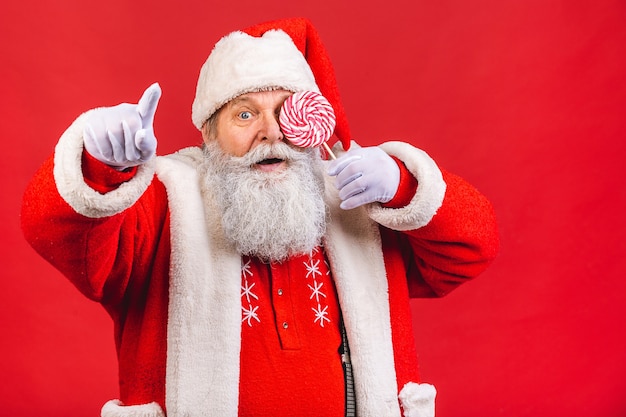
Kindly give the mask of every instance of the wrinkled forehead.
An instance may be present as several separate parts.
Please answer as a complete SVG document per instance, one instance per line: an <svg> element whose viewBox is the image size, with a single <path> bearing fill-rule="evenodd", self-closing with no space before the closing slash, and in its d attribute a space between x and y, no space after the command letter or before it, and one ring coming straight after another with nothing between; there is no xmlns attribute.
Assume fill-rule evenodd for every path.
<svg viewBox="0 0 626 417"><path fill-rule="evenodd" d="M293 94L293 92L279 87L268 90L245 93L238 96L226 103L223 107L231 107L239 105L250 105L261 106L259 105L281 106L287 98Z"/></svg>

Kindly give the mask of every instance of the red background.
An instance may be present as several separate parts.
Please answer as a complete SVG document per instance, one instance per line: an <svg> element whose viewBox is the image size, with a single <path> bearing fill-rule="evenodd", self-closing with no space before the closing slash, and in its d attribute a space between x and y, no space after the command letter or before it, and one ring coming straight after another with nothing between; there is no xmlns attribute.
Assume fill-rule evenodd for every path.
<svg viewBox="0 0 626 417"><path fill-rule="evenodd" d="M97 416L104 401L117 396L116 369L111 322L99 306L85 299L25 243L19 229L19 205L24 186L75 117L92 107L136 100L150 83L159 81L164 91L154 123L162 154L201 141L189 118L197 74L215 41L227 32L269 19L299 15L309 17L319 29L333 60L355 139L366 145L399 138L427 150L442 166L467 178L493 201L499 217L502 245L498 259L484 275L443 299L413 302L423 379L438 385L438 417L501 416L626 416L626 270L625 266L626 58L626 5L625 1L475 0L394 0L368 5L341 0L295 1L186 1L109 0L105 2L24 0L3 3L0 13L1 187L2 282L0 308L3 337L0 346L0 414L10 416Z"/></svg>

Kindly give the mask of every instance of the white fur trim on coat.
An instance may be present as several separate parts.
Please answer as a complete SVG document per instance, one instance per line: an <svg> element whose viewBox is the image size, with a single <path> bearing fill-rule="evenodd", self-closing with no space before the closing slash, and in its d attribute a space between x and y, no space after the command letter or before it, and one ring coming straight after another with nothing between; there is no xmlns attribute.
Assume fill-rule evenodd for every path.
<svg viewBox="0 0 626 417"><path fill-rule="evenodd" d="M395 370L388 291L388 285L378 226L369 218L364 207L346 211L339 207L340 200L332 178L326 177L326 197L330 212L331 221L328 225L324 243L341 307L349 343L355 386L357 412L358 416L395 417L401 416L397 395L398 389Z"/></svg>
<svg viewBox="0 0 626 417"><path fill-rule="evenodd" d="M250 92L270 90L279 88L294 92L305 91L319 92L314 76L305 58L295 45L291 37L281 30L271 30L258 37L254 37L242 32L237 31L225 36L217 43L201 69L197 85L195 98L192 107L192 122L199 130L210 116L223 105L238 96Z"/></svg>
<svg viewBox="0 0 626 417"><path fill-rule="evenodd" d="M165 414L159 405L155 402L140 405L124 406L120 400L110 400L101 408L101 417L165 417Z"/></svg>
<svg viewBox="0 0 626 417"><path fill-rule="evenodd" d="M236 417L238 408L241 318L241 259L239 253L224 239L220 218L210 198L203 198L196 166L201 161L202 153L199 148L190 148L171 156L157 159L157 175L166 186L170 207L172 253L170 279L167 338L166 386L166 407L169 417L189 416L200 417Z"/></svg>
<svg viewBox="0 0 626 417"><path fill-rule="evenodd" d="M55 149L53 173L58 192L65 201L78 213L91 218L101 218L111 216L121 212L134 204L145 191L152 180L154 173L154 160L141 165L133 179L121 185L116 189L103 195L94 190L85 183L82 170L83 138L83 131L89 111L77 118L61 137Z"/></svg>
<svg viewBox="0 0 626 417"><path fill-rule="evenodd" d="M434 417L435 413L435 404L436 390L434 386L429 384L424 383L420 384L409 382L403 388L399 395L399 397L403 410L404 417Z"/></svg>
<svg viewBox="0 0 626 417"><path fill-rule="evenodd" d="M445 194L446 186L440 170L432 158L425 152L404 142L386 142L379 146L387 153L400 159L406 166L409 171L414 175L418 182L418 187L415 195L407 206L395 209L385 208L377 204L368 205L369 215L378 223L391 229L400 231L413 230L420 228L428 224L442 204Z"/></svg>

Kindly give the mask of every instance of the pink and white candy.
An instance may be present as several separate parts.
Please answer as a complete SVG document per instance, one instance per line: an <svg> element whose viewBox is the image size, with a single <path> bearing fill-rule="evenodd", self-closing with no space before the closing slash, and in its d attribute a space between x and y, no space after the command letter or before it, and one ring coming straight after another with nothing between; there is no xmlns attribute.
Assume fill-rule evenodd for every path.
<svg viewBox="0 0 626 417"><path fill-rule="evenodd" d="M279 117L279 124L286 138L292 143L297 146L304 147L314 147L322 145L329 140L333 133L335 128L336 122L334 111L331 105L325 97L317 92L309 91L303 91L294 94L287 98L282 107Z"/></svg>

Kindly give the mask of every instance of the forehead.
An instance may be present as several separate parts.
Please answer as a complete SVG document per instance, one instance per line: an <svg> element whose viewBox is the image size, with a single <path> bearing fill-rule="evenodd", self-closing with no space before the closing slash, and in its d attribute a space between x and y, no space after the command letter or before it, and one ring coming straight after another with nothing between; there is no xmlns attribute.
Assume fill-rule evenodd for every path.
<svg viewBox="0 0 626 417"><path fill-rule="evenodd" d="M280 89L280 90L263 91L246 93L239 96L231 100L231 101L226 104L231 107L241 105L257 105L282 103L286 98L293 94L292 92Z"/></svg>

